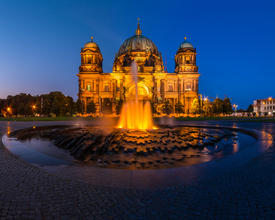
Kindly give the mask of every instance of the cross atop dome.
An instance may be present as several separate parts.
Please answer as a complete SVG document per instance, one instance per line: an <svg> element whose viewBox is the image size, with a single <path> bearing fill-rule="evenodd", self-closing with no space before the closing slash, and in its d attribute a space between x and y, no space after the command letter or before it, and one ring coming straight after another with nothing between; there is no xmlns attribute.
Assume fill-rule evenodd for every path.
<svg viewBox="0 0 275 220"><path fill-rule="evenodd" d="M142 32L140 28L139 22L140 18L136 19L138 20L138 26L136 31L135 32L136 36L137 34L138 36L142 34Z"/></svg>

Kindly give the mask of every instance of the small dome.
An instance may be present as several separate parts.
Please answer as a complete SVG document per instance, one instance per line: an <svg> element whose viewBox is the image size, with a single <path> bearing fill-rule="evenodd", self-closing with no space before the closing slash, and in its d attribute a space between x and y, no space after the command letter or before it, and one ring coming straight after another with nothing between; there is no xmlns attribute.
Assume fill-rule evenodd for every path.
<svg viewBox="0 0 275 220"><path fill-rule="evenodd" d="M193 45L189 42L186 41L186 37L185 36L185 41L182 43L181 44L178 49L189 48L193 48Z"/></svg>
<svg viewBox="0 0 275 220"><path fill-rule="evenodd" d="M94 42L93 41L93 37L91 37L91 42L87 42L84 46L84 48L99 48L97 44Z"/></svg>

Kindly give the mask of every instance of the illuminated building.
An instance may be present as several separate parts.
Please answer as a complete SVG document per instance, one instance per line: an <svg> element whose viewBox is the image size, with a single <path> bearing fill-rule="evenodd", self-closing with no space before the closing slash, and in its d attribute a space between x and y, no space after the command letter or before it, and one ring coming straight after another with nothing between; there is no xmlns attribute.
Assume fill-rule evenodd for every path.
<svg viewBox="0 0 275 220"><path fill-rule="evenodd" d="M254 112L260 116L266 112L269 114L267 115L273 115L273 112L275 112L275 99L270 97L271 98L264 99L254 100L253 105L253 112Z"/></svg>
<svg viewBox="0 0 275 220"><path fill-rule="evenodd" d="M198 79L200 75L196 63L196 50L193 45L185 40L179 47L175 56L175 69L174 73L169 73L165 72L161 53L153 42L142 34L139 23L135 35L127 39L120 47L113 64L113 71L110 73L103 73L102 66L103 57L97 44L91 38L91 42L86 43L81 50L81 65L79 68L79 90L78 97L83 102L84 113L91 99L96 103L98 112L101 112L101 107L104 99L108 99L113 103L121 99L124 100L133 99L135 96L135 85L132 80L131 69L131 62L136 61L138 68L138 96L139 100L149 100L157 105L157 111L161 113L161 108L165 100L169 101L173 108L179 99L184 106L186 114L191 107L191 104L194 98L198 98Z"/></svg>

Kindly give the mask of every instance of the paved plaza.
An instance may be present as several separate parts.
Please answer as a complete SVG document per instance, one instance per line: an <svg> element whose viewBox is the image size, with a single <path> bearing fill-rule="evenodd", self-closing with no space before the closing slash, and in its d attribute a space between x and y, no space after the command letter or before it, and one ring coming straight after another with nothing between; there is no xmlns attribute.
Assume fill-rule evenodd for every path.
<svg viewBox="0 0 275 220"><path fill-rule="evenodd" d="M8 151L1 142L0 153L0 201L1 219L275 219L275 148L273 144L263 153L251 159L239 166L232 165L233 169L224 173L212 175L208 178L195 180L178 186L158 189L111 187L102 186L77 179L68 178L60 173L51 171L26 162ZM275 124L268 123L212 121L214 122L182 122L181 124L195 125L226 126L261 130L271 134L273 138L275 134ZM56 124L68 124L68 122L0 122L0 131L1 137L6 132L33 126L38 126Z"/></svg>

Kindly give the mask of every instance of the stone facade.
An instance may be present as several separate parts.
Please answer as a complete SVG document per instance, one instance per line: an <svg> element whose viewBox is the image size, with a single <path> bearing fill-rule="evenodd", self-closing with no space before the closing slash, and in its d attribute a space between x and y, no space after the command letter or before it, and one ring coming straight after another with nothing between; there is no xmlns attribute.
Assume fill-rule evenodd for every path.
<svg viewBox="0 0 275 220"><path fill-rule="evenodd" d="M253 112L260 116L264 115L264 113L268 113L268 115L273 115L275 112L275 99L270 97L271 98L264 99L254 100L253 105Z"/></svg>
<svg viewBox="0 0 275 220"><path fill-rule="evenodd" d="M138 68L138 96L139 100L149 100L157 105L157 110L160 114L164 101L169 101L174 108L176 102L180 101L184 106L185 113L188 113L194 98L198 98L198 79L200 75L196 63L196 50L193 45L185 40L179 47L175 57L175 69L174 73L168 73L164 71L162 56L153 42L149 39L143 36L139 23L135 35L126 40L121 46L118 52L115 56L112 73L103 73L102 66L103 57L97 44L92 40L86 44L81 50L81 65L79 68L79 89L78 98L82 101L85 113L88 104L92 99L96 104L98 113L101 113L101 106L104 99L108 99L113 103L121 99L126 100L135 98L135 85L132 79L131 68L131 62L136 61Z"/></svg>

